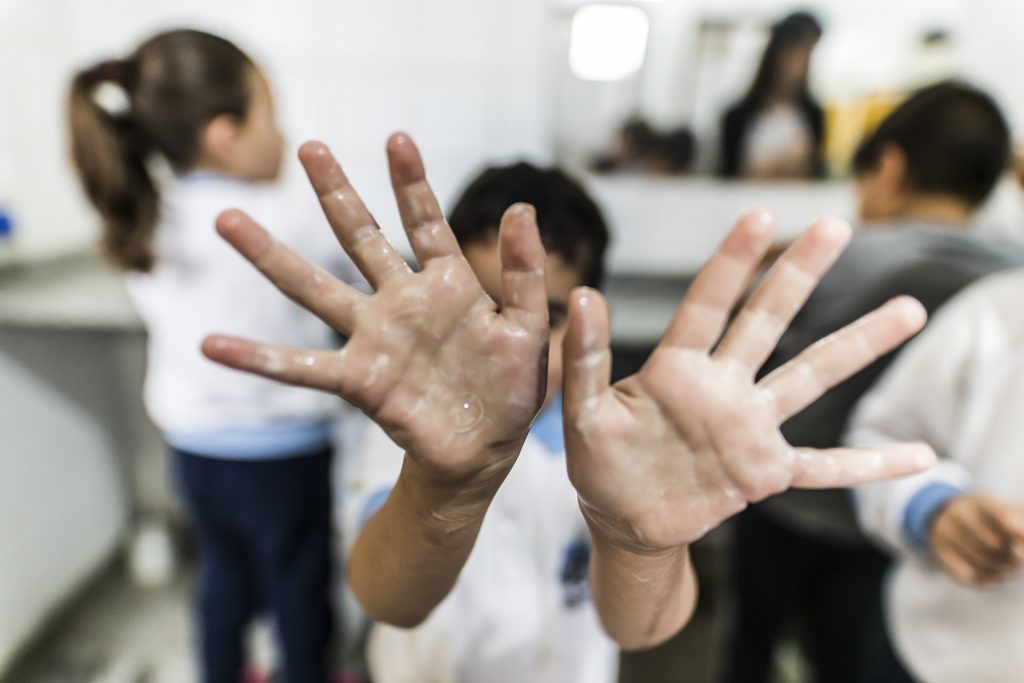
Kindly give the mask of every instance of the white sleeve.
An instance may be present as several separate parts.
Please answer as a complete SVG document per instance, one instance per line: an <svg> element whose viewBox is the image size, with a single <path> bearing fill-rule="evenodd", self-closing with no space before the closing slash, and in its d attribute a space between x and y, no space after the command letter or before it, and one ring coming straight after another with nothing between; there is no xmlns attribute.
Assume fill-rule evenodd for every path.
<svg viewBox="0 0 1024 683"><path fill-rule="evenodd" d="M383 504L398 478L404 459L404 452L377 424L368 421L362 432L360 443L353 453L354 457L344 497L344 534L346 550L350 548L367 520Z"/></svg>
<svg viewBox="0 0 1024 683"><path fill-rule="evenodd" d="M966 467L949 458L968 392L975 353L974 316L975 297L957 298L944 308L918 337L911 342L856 407L844 438L844 445L859 447L875 447L897 443L923 441L934 448L940 459L936 466L927 471L906 477L853 488L859 522L867 534L893 550L904 552L916 552L903 530L907 505L918 492L932 484L946 484L959 488L970 486L971 476Z"/></svg>

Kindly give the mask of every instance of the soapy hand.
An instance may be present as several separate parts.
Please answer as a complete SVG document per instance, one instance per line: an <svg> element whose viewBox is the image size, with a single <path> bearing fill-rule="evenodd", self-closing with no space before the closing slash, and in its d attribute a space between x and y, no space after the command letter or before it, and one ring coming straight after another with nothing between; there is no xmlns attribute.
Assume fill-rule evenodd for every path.
<svg viewBox="0 0 1024 683"><path fill-rule="evenodd" d="M820 488L844 487L918 471L935 461L929 446L907 445L870 450L844 449L820 451L792 447L783 439L778 426L831 388L907 339L924 325L925 310L913 299L899 298L814 346L757 383L754 378L794 316L849 240L850 227L834 218L816 223L785 252L729 325L730 314L771 240L771 219L763 213L750 213L740 221L694 281L659 345L639 372L610 386L609 314L604 300L595 290L577 289L570 303L569 327L564 350L564 412L569 473L593 532L626 549L648 554L687 545L751 503L791 487Z"/></svg>
<svg viewBox="0 0 1024 683"><path fill-rule="evenodd" d="M305 143L298 153L337 238L375 291L365 295L302 259L239 210L226 211L217 221L218 232L283 292L349 339L340 351L293 348L222 336L211 336L203 343L204 354L220 363L291 384L334 392L358 407L386 430L430 478L452 483L488 480L499 483L514 461L545 395L548 334L545 258L532 207L517 204L507 211L500 226L503 302L500 312L471 271L427 181L420 156L411 138L398 133L390 138L387 148L394 191L404 227L421 269L414 274L382 233L328 149L321 143Z"/></svg>

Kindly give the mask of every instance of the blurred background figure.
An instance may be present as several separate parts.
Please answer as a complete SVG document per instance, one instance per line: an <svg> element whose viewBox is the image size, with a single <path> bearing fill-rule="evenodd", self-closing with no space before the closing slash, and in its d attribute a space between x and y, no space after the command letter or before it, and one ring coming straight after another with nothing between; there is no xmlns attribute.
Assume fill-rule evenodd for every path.
<svg viewBox="0 0 1024 683"><path fill-rule="evenodd" d="M722 121L720 172L723 177L790 178L817 178L823 175L824 116L822 108L809 92L809 72L812 54L822 34L821 24L810 14L802 12L789 15L775 24L750 87L744 97L726 112Z"/></svg>
<svg viewBox="0 0 1024 683"><path fill-rule="evenodd" d="M595 158L590 165L593 170L600 173L628 171L656 175L669 175L685 173L690 170L695 156L695 140L691 131L684 127L665 132L655 129L642 119L634 119L627 122L620 131L609 152Z"/></svg>
<svg viewBox="0 0 1024 683"><path fill-rule="evenodd" d="M323 222L305 218L266 184L278 179L284 150L269 83L261 69L235 45L218 36L191 29L156 34L125 59L108 60L79 72L72 82L69 109L73 160L88 197L102 218L104 253L129 275L126 286L148 332L145 398L148 412L168 443L176 478L197 541L199 564L196 611L201 680L211 683L239 681L248 661L244 640L252 620L265 610L272 614L285 676L291 681L327 681L334 622L332 611L333 570L330 475L333 450L331 427L334 399L218 368L201 357L199 346L211 329L230 329L292 345L331 346L331 334L324 325L283 298L269 294L267 284L210 229L225 207L243 207L279 230L293 247L352 279L348 263L328 263L330 241ZM119 109L108 109L96 99L99 86L116 87L124 99ZM150 170L155 160L165 163L173 173L157 181ZM260 302L252 311L239 304L254 297Z"/></svg>
<svg viewBox="0 0 1024 683"><path fill-rule="evenodd" d="M892 438L926 440L942 455L939 464L926 474L856 490L858 516L868 534L894 555L895 562L885 603L896 646L916 679L941 683L960 681L1015 681L1024 673L1024 652L1014 645L1024 638L1024 479L1021 475L1020 445L1024 442L1019 415L1022 380L1020 296L1024 291L1024 270L986 278L953 299L859 404L844 442L865 445L888 443Z"/></svg>
<svg viewBox="0 0 1024 683"><path fill-rule="evenodd" d="M1009 130L1001 111L987 94L963 83L947 82L924 88L899 106L861 144L854 161L860 205L859 215L862 229L804 306L762 372L769 373L822 335L831 333L883 302L900 295L914 296L932 313L963 288L985 275L1024 265L1024 246L1020 242L980 235L969 229L969 220L1005 172L1010 152ZM773 653L787 629L795 628L811 662L817 681L903 681L907 677L889 651L881 613L882 582L887 560L867 542L857 526L849 490L787 492L746 509L738 518L736 545L736 619L725 681L770 681ZM856 402L900 352L896 351L834 389L782 427L787 439L802 446L838 447Z"/></svg>

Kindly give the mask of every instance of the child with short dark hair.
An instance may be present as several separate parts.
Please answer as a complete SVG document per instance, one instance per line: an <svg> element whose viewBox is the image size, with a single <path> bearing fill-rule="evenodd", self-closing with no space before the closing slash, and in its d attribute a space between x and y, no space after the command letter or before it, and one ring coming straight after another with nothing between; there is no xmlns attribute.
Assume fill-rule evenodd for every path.
<svg viewBox="0 0 1024 683"><path fill-rule="evenodd" d="M586 588L589 535L566 470L561 398L562 350L571 291L580 286L600 287L609 233L600 211L579 183L557 168L545 169L524 162L486 169L470 182L449 212L449 223L463 255L486 293L497 302L502 302L501 263L498 228L508 207L522 202L534 206L540 239L546 253L546 293L550 337L547 368L547 397L529 432L515 466L495 496L471 554L452 590L422 625L408 631L383 624L375 625L369 641L368 657L372 678L380 683L411 683L427 680L504 681L557 681L585 683L613 683L617 670L617 649L602 631ZM404 453L380 428L370 425L355 459L348 537L355 539L388 497L401 472Z"/></svg>

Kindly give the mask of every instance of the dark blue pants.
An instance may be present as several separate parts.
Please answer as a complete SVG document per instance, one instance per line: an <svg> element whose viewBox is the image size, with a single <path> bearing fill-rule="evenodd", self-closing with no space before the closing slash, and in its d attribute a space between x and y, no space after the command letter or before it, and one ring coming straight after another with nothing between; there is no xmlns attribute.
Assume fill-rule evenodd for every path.
<svg viewBox="0 0 1024 683"><path fill-rule="evenodd" d="M174 450L180 484L198 542L200 570L197 616L200 636L202 680L206 683L238 683L245 660L244 636L251 619L264 608L272 614L283 657L283 669L287 683L324 683L328 677L328 662L333 623L330 595L332 573L331 534L330 448L312 455L263 461L223 460Z"/></svg>
<svg viewBox="0 0 1024 683"><path fill-rule="evenodd" d="M890 561L871 547L846 547L821 541L785 528L752 506L738 516L735 544L736 617L723 679L728 683L766 683L772 679L773 653L788 626L796 621L797 633L813 669L813 680L828 683L908 683L912 680L904 671L889 644L883 618L882 583Z"/></svg>

